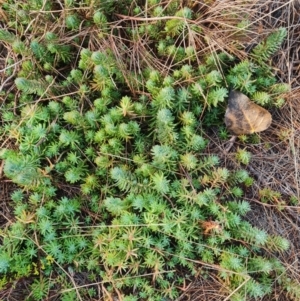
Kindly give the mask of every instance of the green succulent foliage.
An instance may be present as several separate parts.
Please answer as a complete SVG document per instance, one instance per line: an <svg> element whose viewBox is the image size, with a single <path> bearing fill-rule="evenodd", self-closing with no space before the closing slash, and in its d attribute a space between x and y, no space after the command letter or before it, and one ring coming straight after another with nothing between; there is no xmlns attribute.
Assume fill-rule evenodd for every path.
<svg viewBox="0 0 300 301"><path fill-rule="evenodd" d="M6 30L2 29L0 31L0 40L4 42L6 42L12 44L17 41L17 39L16 35Z"/></svg>
<svg viewBox="0 0 300 301"><path fill-rule="evenodd" d="M5 161L4 171L6 175L14 180L18 184L22 186L29 187L38 185L43 182L43 178L38 168L40 165L39 159L29 155L22 156L18 153L14 153L10 151L4 155L7 159Z"/></svg>
<svg viewBox="0 0 300 301"><path fill-rule="evenodd" d="M287 32L286 28L281 27L283 28L279 28L276 32L270 34L264 42L259 44L253 49L252 54L255 58L257 60L262 62L267 60L279 49L286 37L287 33Z"/></svg>
<svg viewBox="0 0 300 301"><path fill-rule="evenodd" d="M300 296L299 282L290 278L284 273L280 279L279 278L279 283L284 287L287 292L288 296L293 300L297 300Z"/></svg>
<svg viewBox="0 0 300 301"><path fill-rule="evenodd" d="M0 248L0 275L13 280L30 276L32 280L30 298L43 301L51 289L61 287L59 299L66 300L101 298L95 291L80 288L75 292L70 286L68 275L88 273L90 283L102 282L109 295L120 291L126 300L176 300L185 280L199 272L198 260L222 267L220 276L232 291L238 291L248 278L242 296L261 298L269 292L273 275L281 267L270 259L261 257L259 250L284 251L288 248L288 241L280 237L273 237L242 219L251 206L243 197L243 188L251 186L253 180L245 170L231 171L222 167L219 158L206 152L207 134L211 125L220 125L220 117L224 112L228 84L249 94L259 103L271 105L270 92L279 97L287 90L286 86L276 84L271 72L256 56L265 49L265 57L272 55L283 39L283 28L259 46L247 60L238 63L236 59L224 53L209 55L199 67L193 63L195 48L174 42L178 37L184 41L189 31L201 32L187 22L195 17L191 7L181 7L180 1L172 1L165 7L158 1L150 0L152 16L170 15L175 17L144 26L140 32L154 39L154 47L161 58L173 58L177 65L167 75L143 65L138 93L132 93L128 86L127 72L123 72L118 58L108 46L92 51L87 37L81 40L79 56L75 50L76 40L67 42L56 27L42 34L33 31L26 42L19 44L14 31L0 30L0 40L13 45L15 53L21 56L23 62L15 83L21 105L15 111L15 99L10 97L0 109L6 138L17 142L15 150L3 149L0 154L4 162L3 174L21 188L11 195L16 221L0 232L4 240ZM70 0L63 2L68 11L63 23L68 34L79 34L82 25L99 30L101 39L107 32L116 6L114 1L93 1L91 16L80 15L81 2ZM50 11L41 17L47 24L59 19L52 1L28 1L19 5L9 0L5 9L17 20L14 9ZM30 14L19 22L12 22L11 27L16 31L24 32L32 20ZM132 1L122 1L116 13L127 14L132 11ZM249 162L250 154L242 149L236 156L243 165ZM138 35L133 31L124 33L132 40ZM140 14L144 7L136 7L132 13Z"/></svg>
<svg viewBox="0 0 300 301"><path fill-rule="evenodd" d="M236 157L237 161L246 165L248 165L251 159L251 153L247 151L244 149L238 149L236 155Z"/></svg>
<svg viewBox="0 0 300 301"><path fill-rule="evenodd" d="M165 29L166 33L173 37L176 36L180 35L182 32L183 34L186 29L187 31L187 21L186 23L185 19L191 19L192 17L192 11L190 8L186 7L185 7L177 12L176 11L175 17L179 17L180 18L175 18L167 21L166 24ZM156 15L157 13L157 7L156 9ZM187 33L188 32L184 33L187 34Z"/></svg>
<svg viewBox="0 0 300 301"><path fill-rule="evenodd" d="M276 92L283 93L287 92L290 88L285 84L276 84L276 80L271 71L270 67L264 61L271 58L271 57L280 46L286 36L286 28L281 28L266 38L266 39L253 49L248 60L243 61L233 67L227 76L227 81L236 89L243 91L251 96L255 101L261 105L268 105L273 104L278 105L282 105L282 102L276 93Z"/></svg>
<svg viewBox="0 0 300 301"><path fill-rule="evenodd" d="M27 80L29 79L18 77L15 81L15 83L18 89L23 91L27 94L35 94L39 96L41 96L45 93L46 89L46 85L40 81L36 80Z"/></svg>

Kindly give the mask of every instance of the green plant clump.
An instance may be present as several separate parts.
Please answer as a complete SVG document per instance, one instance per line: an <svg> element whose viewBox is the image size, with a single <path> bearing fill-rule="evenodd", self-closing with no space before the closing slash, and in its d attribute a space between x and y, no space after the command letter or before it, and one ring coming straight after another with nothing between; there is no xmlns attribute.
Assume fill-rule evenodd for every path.
<svg viewBox="0 0 300 301"><path fill-rule="evenodd" d="M38 30L28 34L28 40L20 41L18 35L25 32L35 14L22 14L22 11L44 10L40 22L63 22L50 1L32 1L16 3L9 1L4 8L11 19L10 29L0 29L0 40L14 49L14 59L22 61L15 82L19 102L16 108L14 97L8 96L1 109L3 135L18 147L12 149L8 147L1 150L5 175L19 187L11 195L14 218L6 229L1 230L0 271L3 285L25 277L32 277L30 300L44 300L54 289L62 300L85 300L100 297L94 287L99 283L104 296L119 296L120 300L175 300L186 282L201 270L205 275L210 273L209 267L214 267L234 300L261 298L272 290L274 272L283 270L277 259L264 257L262 249L272 252L288 250L288 241L281 237L274 237L246 222L243 217L250 209L250 204L243 199L243 188L251 186L253 180L245 170L231 171L221 166L219 158L205 151L209 141L205 137L211 125L221 125L220 118L225 110L225 101L230 87L246 93L259 103L268 106L276 105L287 86L277 83L266 61L280 46L286 34L286 29L280 28L254 49L249 58L240 62L232 56L224 53L214 53L203 58L200 65L194 60L196 51L193 47L174 42L177 36L185 41L187 28L201 35L201 30L187 21L195 17L192 8L171 5L165 9L159 1L149 1L152 16L170 15L177 17L124 30L123 35L133 41L141 35L152 38L159 34L153 46L160 60L171 59L176 63L168 74L141 64L141 71L133 85L134 74L123 65L109 46L92 49L86 35L76 35L81 25L99 31L99 39L105 39L111 30L107 23L113 20L113 2L96 1L89 14L85 14L75 1L66 1L65 31L74 38L65 40L58 25L42 35ZM143 9L130 10L124 0L117 13L124 14L139 14ZM250 154L241 149L239 160L246 165L250 159ZM84 287L77 284L75 275L88 275ZM79 57L76 43L81 45Z"/></svg>

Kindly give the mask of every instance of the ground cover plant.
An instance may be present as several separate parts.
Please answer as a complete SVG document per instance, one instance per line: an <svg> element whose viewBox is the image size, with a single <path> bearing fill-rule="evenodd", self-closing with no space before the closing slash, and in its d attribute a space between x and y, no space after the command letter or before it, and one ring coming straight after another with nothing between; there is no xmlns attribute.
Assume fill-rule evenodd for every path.
<svg viewBox="0 0 300 301"><path fill-rule="evenodd" d="M268 108L282 106L284 102L282 95L290 89L288 85L277 82L269 61L284 41L287 33L283 26L275 30L250 49L244 57L237 56L231 47L241 48L240 37L248 37L248 14L236 15L232 24L234 36L229 47L219 51L201 51L209 43L208 26L203 14L213 1L196 2L166 1L87 1L79 2L70 0L63 3L52 1L7 1L1 9L5 22L0 30L0 40L6 52L5 81L2 87L1 122L3 173L15 186L9 204L13 214L1 231L0 268L2 290L23 278L29 279L28 291L24 290L24 300L125 300L176 300L185 287L198 273L210 278L211 270L217 271L230 300L258 299L270 294L275 283L295 296L299 293L289 280L277 281L286 269L273 254L288 250L289 244L285 238L269 234L246 221L243 216L251 210L251 204L243 198L254 180L244 168L249 162L252 154L240 148L235 155L240 169L230 170L222 165L218 156L207 152L210 132L215 127L225 140L230 136L222 124L229 90L233 88L246 94L257 103ZM266 202L275 194L264 192Z"/></svg>

